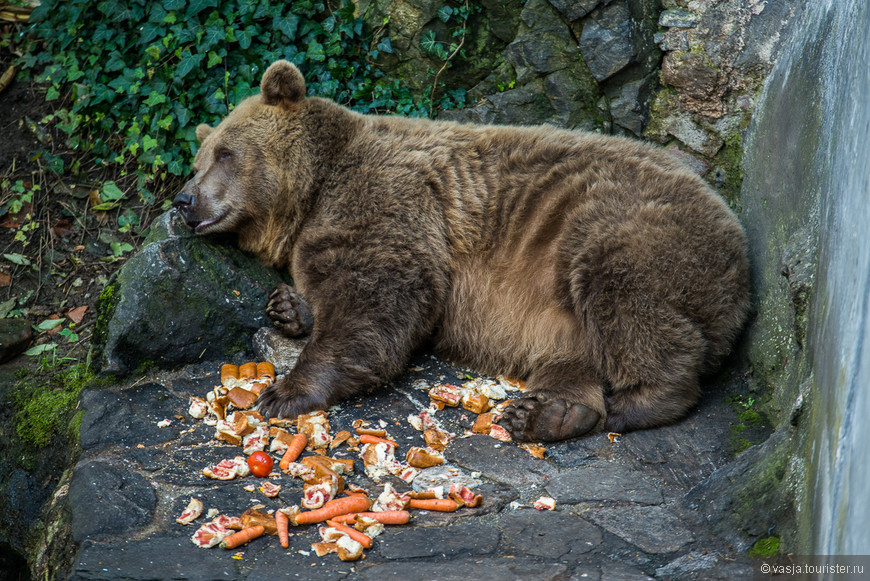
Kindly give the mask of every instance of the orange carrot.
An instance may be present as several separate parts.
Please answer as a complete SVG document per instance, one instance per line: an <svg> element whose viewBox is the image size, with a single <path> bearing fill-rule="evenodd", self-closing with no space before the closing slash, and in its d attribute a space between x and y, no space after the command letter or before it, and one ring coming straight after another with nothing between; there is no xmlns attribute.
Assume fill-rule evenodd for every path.
<svg viewBox="0 0 870 581"><path fill-rule="evenodd" d="M458 505L453 499L411 499L409 502L409 508L443 512L452 512L458 509Z"/></svg>
<svg viewBox="0 0 870 581"><path fill-rule="evenodd" d="M242 530L227 537L221 541L220 546L225 549L232 549L240 546L264 534L266 528L262 525L257 525Z"/></svg>
<svg viewBox="0 0 870 581"><path fill-rule="evenodd" d="M363 513L348 513L348 514L336 516L332 520L339 523L344 524L354 524L358 515Z"/></svg>
<svg viewBox="0 0 870 581"><path fill-rule="evenodd" d="M406 524L410 519L410 515L408 511L402 510L396 510L394 511L372 512L367 512L353 513L336 517L332 520L344 524L354 524L358 516L368 517L386 525L397 525Z"/></svg>
<svg viewBox="0 0 870 581"><path fill-rule="evenodd" d="M361 434L358 439L361 444L371 444L386 443L393 446L393 447L397 447L397 443L395 441L366 434Z"/></svg>
<svg viewBox="0 0 870 581"><path fill-rule="evenodd" d="M308 441L308 437L305 433L300 433L295 435L279 463L279 467L283 470L288 469L290 463L296 461L307 445Z"/></svg>
<svg viewBox="0 0 870 581"><path fill-rule="evenodd" d="M278 536L282 548L289 548L289 519L287 515L280 510L276 510L275 514L275 518Z"/></svg>
<svg viewBox="0 0 870 581"><path fill-rule="evenodd" d="M322 508L309 511L302 512L295 516L295 520L297 524L306 524L322 522L328 519L349 513L365 511L369 509L369 501L367 497L360 495L353 495L327 501Z"/></svg>
<svg viewBox="0 0 870 581"><path fill-rule="evenodd" d="M327 525L335 529L348 535L352 539L360 543L365 548L370 548L372 544L372 538L359 531L330 519L326 521Z"/></svg>

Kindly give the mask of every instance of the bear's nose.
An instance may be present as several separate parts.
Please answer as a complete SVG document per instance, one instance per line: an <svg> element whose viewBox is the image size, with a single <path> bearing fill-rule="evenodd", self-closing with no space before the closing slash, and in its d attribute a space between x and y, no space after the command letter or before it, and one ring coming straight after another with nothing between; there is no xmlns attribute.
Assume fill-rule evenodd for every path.
<svg viewBox="0 0 870 581"><path fill-rule="evenodd" d="M173 201L173 206L178 209L184 211L188 209L193 203L193 196L191 196L185 188L181 192L176 195Z"/></svg>

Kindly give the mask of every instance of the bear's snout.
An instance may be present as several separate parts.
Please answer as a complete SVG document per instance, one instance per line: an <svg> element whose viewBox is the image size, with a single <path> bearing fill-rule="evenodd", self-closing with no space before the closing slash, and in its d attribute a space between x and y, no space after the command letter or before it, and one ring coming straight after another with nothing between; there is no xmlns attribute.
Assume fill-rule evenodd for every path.
<svg viewBox="0 0 870 581"><path fill-rule="evenodd" d="M188 225L195 227L196 225L195 221L191 222L190 212L196 198L191 194L188 187L184 187L175 197L173 201L173 205L177 210Z"/></svg>

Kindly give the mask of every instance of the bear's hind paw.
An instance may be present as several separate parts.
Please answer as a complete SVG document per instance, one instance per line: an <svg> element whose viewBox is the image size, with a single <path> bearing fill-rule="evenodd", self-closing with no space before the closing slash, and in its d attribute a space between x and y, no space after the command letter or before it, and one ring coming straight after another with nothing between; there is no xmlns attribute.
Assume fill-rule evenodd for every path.
<svg viewBox="0 0 870 581"><path fill-rule="evenodd" d="M598 423L600 419L599 413L580 403L569 403L561 398L555 398L539 393L519 400L507 407L498 423L508 431L514 440L529 442L555 442L580 436L592 430Z"/></svg>

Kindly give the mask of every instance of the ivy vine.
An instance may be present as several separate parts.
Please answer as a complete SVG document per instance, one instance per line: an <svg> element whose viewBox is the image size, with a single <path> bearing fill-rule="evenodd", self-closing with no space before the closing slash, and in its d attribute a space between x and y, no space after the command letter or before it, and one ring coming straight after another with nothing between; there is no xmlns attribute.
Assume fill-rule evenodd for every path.
<svg viewBox="0 0 870 581"><path fill-rule="evenodd" d="M329 98L361 112L395 113L410 116L432 115L441 103L431 104L431 97L415 98L396 81L385 79L374 63L380 54L393 52L389 39L376 31L367 31L350 0L336 0L336 5L309 0L274 3L263 0L44 0L31 16L32 49L20 59L24 68L39 70L38 79L47 84L46 100L58 100L58 110L43 121L56 123L71 148L92 153L100 164L117 164L136 173L138 194L147 205L158 201L154 191L162 181L187 174L196 149L195 126L203 122L215 124L239 101L255 92L266 65L284 58L298 65L305 76L309 93Z"/></svg>

